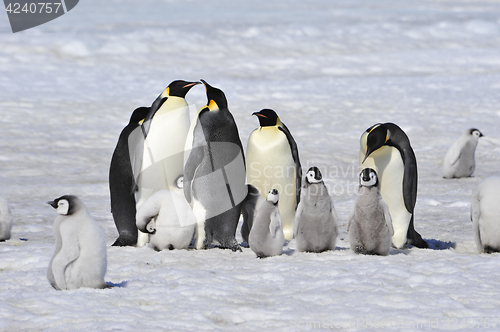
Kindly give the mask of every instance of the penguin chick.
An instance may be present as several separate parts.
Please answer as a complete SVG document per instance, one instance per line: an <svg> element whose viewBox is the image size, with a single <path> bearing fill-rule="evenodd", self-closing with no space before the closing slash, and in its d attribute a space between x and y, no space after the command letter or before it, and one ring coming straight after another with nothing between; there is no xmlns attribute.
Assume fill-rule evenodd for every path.
<svg viewBox="0 0 500 332"><path fill-rule="evenodd" d="M276 189L272 189L268 194L266 201L260 206L249 234L249 245L251 249L259 258L263 258L271 256L281 255L284 243L284 235L282 227L282 223L280 213L278 207L279 194Z"/></svg>
<svg viewBox="0 0 500 332"><path fill-rule="evenodd" d="M472 128L465 131L460 138L451 145L444 158L443 169L444 178L452 178L471 177L475 169L475 151L480 137L484 136L478 129Z"/></svg>
<svg viewBox="0 0 500 332"><path fill-rule="evenodd" d="M57 210L58 215L55 219L53 229L56 240L56 248L48 268L47 276L50 283L57 290L75 289L80 287L99 288L107 288L104 278L107 267L106 245L103 233L88 211L84 204L78 197L71 195L65 195L47 203Z"/></svg>
<svg viewBox="0 0 500 332"><path fill-rule="evenodd" d="M473 224L474 237L478 251L482 253L487 253L500 252L500 206L498 203L498 198L500 195L500 176L491 176L482 181L472 196L471 211L471 220Z"/></svg>
<svg viewBox="0 0 500 332"><path fill-rule="evenodd" d="M150 233L149 243L156 251L160 251L164 249L187 249L189 246L193 237L196 223L195 217L190 206L185 199L181 188L182 180L177 180L177 187L170 190L161 190L150 196L138 210L136 215L137 227L141 232Z"/></svg>
<svg viewBox="0 0 500 332"><path fill-rule="evenodd" d="M306 174L301 190L301 198L296 212L294 230L296 240L297 250L303 252L314 252L318 253L328 250L334 250L338 233L337 217L332 200L323 181L321 171L316 167L311 167Z"/></svg>
<svg viewBox="0 0 500 332"><path fill-rule="evenodd" d="M4 198L0 197L0 242L7 240L11 238L11 230L13 222L12 221L11 211L10 210L7 202Z"/></svg>
<svg viewBox="0 0 500 332"><path fill-rule="evenodd" d="M383 255L388 255L391 247L391 238L394 234L394 232L388 207L379 192L379 184L376 172L370 168L366 168L361 171L359 178L360 183L359 190L359 195L355 203L354 209L348 219L348 223L347 230L349 234L350 245L352 250L357 253Z"/></svg>

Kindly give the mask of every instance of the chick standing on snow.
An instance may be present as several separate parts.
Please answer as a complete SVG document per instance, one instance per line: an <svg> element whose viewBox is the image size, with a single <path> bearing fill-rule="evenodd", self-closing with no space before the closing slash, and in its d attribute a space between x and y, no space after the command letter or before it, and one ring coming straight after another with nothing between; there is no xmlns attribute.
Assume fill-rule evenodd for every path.
<svg viewBox="0 0 500 332"><path fill-rule="evenodd" d="M301 189L301 196L296 213L294 229L298 251L315 252L322 252L326 250L334 250L338 233L337 219L334 207L326 186L324 184L320 170L316 167L311 167L307 173Z"/></svg>
<svg viewBox="0 0 500 332"><path fill-rule="evenodd" d="M7 240L11 238L12 218L10 210L8 204L6 200L0 197L0 241L3 241Z"/></svg>
<svg viewBox="0 0 500 332"><path fill-rule="evenodd" d="M347 230L349 233L349 237L351 249L357 253L367 254L388 255L391 245L391 238L394 232L388 207L379 192L379 185L376 172L370 168L366 168L361 171L359 179L360 181L359 195L355 203L354 210L349 216Z"/></svg>
<svg viewBox="0 0 500 332"><path fill-rule="evenodd" d="M58 290L74 289L82 287L99 288L107 287L104 278L107 267L106 245L103 233L79 198L71 195L66 195L46 203L56 209L59 215L55 218L53 229L56 240L56 249L48 267L47 277L51 285Z"/></svg>
<svg viewBox="0 0 500 332"><path fill-rule="evenodd" d="M500 177L496 176L492 176L487 178L481 182L472 197L471 212L471 219L473 223L473 228L476 245L480 253L484 253L500 252L500 206L498 198L500 197Z"/></svg>
<svg viewBox="0 0 500 332"><path fill-rule="evenodd" d="M452 145L447 152L444 158L443 168L444 178L453 178L470 177L473 173L475 169L475 152L478 142L479 137L484 136L480 131L474 128L471 128L464 132L460 138L454 143Z"/></svg>
<svg viewBox="0 0 500 332"><path fill-rule="evenodd" d="M272 189L267 196L267 200L263 202L258 211L249 234L249 245L252 251L260 258L278 255L282 253L284 242L284 233L283 233L281 216L278 207L279 194L276 189Z"/></svg>
<svg viewBox="0 0 500 332"><path fill-rule="evenodd" d="M149 244L157 251L165 249L187 249L193 237L196 221L194 214L190 206L184 197L182 189L182 176L176 180L176 187L171 187L171 190L161 190L150 196L138 210L136 217L136 222L138 229L142 232L150 234Z"/></svg>

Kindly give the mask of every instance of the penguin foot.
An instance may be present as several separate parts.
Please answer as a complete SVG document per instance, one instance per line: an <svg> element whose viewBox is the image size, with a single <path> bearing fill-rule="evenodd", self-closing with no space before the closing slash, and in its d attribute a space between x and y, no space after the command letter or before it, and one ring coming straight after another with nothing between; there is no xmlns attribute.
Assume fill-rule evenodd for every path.
<svg viewBox="0 0 500 332"><path fill-rule="evenodd" d="M119 236L116 241L111 245L114 246L135 246L137 243L137 237L134 241L134 239L129 237Z"/></svg>
<svg viewBox="0 0 500 332"><path fill-rule="evenodd" d="M415 233L419 236L412 239L408 238L406 245L411 245L418 248L424 249L428 249L429 247L428 243L424 240L422 238L418 233Z"/></svg>
<svg viewBox="0 0 500 332"><path fill-rule="evenodd" d="M356 246L354 250L355 253L360 254L366 254L367 252L364 246L360 245L361 246Z"/></svg>
<svg viewBox="0 0 500 332"><path fill-rule="evenodd" d="M242 252L240 245L236 244L232 246L228 246L216 245L215 248L224 249L229 249L234 252L239 251L237 252Z"/></svg>
<svg viewBox="0 0 500 332"><path fill-rule="evenodd" d="M499 252L500 250L497 249L487 245L483 248L483 252L489 254Z"/></svg>

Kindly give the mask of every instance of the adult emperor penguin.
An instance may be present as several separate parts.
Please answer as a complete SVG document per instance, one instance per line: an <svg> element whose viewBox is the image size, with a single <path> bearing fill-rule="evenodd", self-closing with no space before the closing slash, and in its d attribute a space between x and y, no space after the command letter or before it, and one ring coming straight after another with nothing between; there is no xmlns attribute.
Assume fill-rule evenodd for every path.
<svg viewBox="0 0 500 332"><path fill-rule="evenodd" d="M12 221L12 216L7 201L2 197L0 197L0 242L7 240L11 238L11 230L13 222Z"/></svg>
<svg viewBox="0 0 500 332"><path fill-rule="evenodd" d="M307 172L301 188L301 198L297 208L294 227L294 233L296 240L296 247L298 251L304 252L314 252L318 253L328 250L334 250L338 233L338 227L336 214L332 200L324 183L320 170L316 167L311 167Z"/></svg>
<svg viewBox="0 0 500 332"><path fill-rule="evenodd" d="M458 140L453 143L448 150L444 158L443 169L444 178L453 178L470 177L473 173L475 169L475 152L478 142L479 137L484 136L478 129L472 128L465 131Z"/></svg>
<svg viewBox="0 0 500 332"><path fill-rule="evenodd" d="M293 238L293 226L295 218L295 212L300 199L300 193L302 173L297 144L285 124L281 122L275 111L270 109L264 109L259 112L252 113L258 117L260 126L252 132L248 140L246 165L247 173L246 182L256 187L264 198L271 189L276 188L280 193L280 202L279 207L283 223L283 230L285 235L285 239L290 240Z"/></svg>
<svg viewBox="0 0 500 332"><path fill-rule="evenodd" d="M259 208L255 219L249 234L249 245L251 249L259 258L263 258L273 256L280 255L282 252L285 239L282 227L282 222L278 205L279 197L279 193L276 189L272 189L268 194L266 200Z"/></svg>
<svg viewBox="0 0 500 332"><path fill-rule="evenodd" d="M170 83L157 99L154 104L162 103L160 107L152 107L141 128L145 138L143 148L142 163L140 174L138 178L137 207L141 206L151 195L160 190L164 190L175 185L175 179L183 175L184 159L184 150L190 124L189 108L185 98L188 91L201 82L189 82L181 80L177 80ZM137 246L147 243L148 235L140 232L138 237Z"/></svg>
<svg viewBox="0 0 500 332"><path fill-rule="evenodd" d="M482 253L487 253L500 252L500 206L498 203L498 198L500 195L500 177L496 176L492 176L483 180L473 194L471 208L471 220L473 224L474 237L478 251Z"/></svg>
<svg viewBox="0 0 500 332"><path fill-rule="evenodd" d="M198 114L198 120L194 130L192 147L184 169L184 193L187 200L191 205L197 221L196 230L196 249L208 249L215 240L222 248L229 248L233 250L241 250L235 239L235 235L241 211L241 205L247 194L247 187L245 183L245 165L244 154L237 127L233 117L228 108L226 97L220 89L213 87L206 82L202 80L205 86L208 100L207 104Z"/></svg>
<svg viewBox="0 0 500 332"><path fill-rule="evenodd" d="M161 190L150 196L147 201L138 208L136 220L137 226L140 231L150 234L149 245L157 251L165 249L187 249L193 238L196 221L192 209L184 197L182 189L182 178L180 177L177 181L176 187L169 190Z"/></svg>
<svg viewBox="0 0 500 332"><path fill-rule="evenodd" d="M378 190L379 184L376 172L370 168L364 168L359 175L359 195L357 199L353 210L348 219L347 231L349 232L349 237L351 249L355 252L365 254L388 255L391 247L391 238L394 234L389 208L382 198Z"/></svg>
<svg viewBox="0 0 500 332"><path fill-rule="evenodd" d="M118 239L114 242L113 246L134 246L137 242L138 232L135 219L136 211L136 203L135 196L137 188L136 179L134 176L134 168L140 168L140 165L134 165L142 159L142 146L144 139L142 132L139 129L142 122L150 111L150 107L140 107L133 112L128 125L122 131L120 135L110 163L109 180L111 210L115 224L119 234ZM138 151L140 151L140 156L136 156Z"/></svg>
<svg viewBox="0 0 500 332"><path fill-rule="evenodd" d="M56 209L59 215L55 218L53 229L56 240L56 248L48 268L47 276L50 283L57 290L75 289L80 287L101 288L107 288L104 278L107 267L106 245L103 233L92 217L83 203L78 197L71 195L65 195L47 203Z"/></svg>
<svg viewBox="0 0 500 332"><path fill-rule="evenodd" d="M360 168L373 168L377 173L380 184L380 192L390 211L394 232L392 243L397 248L401 248L406 244L427 249L428 245L414 228L414 211L417 195L417 165L415 155L408 137L400 127L393 123L385 123L383 124L376 124L366 130L362 135L360 141Z"/></svg>

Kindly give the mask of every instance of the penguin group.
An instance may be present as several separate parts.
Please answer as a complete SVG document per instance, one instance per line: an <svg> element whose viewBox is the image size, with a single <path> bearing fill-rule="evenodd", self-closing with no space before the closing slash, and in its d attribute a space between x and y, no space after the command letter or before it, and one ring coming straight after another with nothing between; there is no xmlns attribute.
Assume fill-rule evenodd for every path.
<svg viewBox="0 0 500 332"><path fill-rule="evenodd" d="M298 146L291 132L274 110L265 108L251 114L258 118L258 126L250 133L245 154L236 123L230 111L224 92L202 80L194 82L175 80L156 99L151 106L136 109L120 136L110 166L110 188L112 212L119 235L114 245L142 245L148 242L155 250L188 248L205 249L215 246L236 251L241 249L235 237L240 216L242 216L241 234L244 241L259 257L278 255L281 251L268 249L273 246L264 240L274 233L274 229L264 236L263 230L279 225L284 238L270 236L283 245L295 238L298 251L317 252L334 249L339 228L334 206L318 167L311 167L303 178ZM408 245L420 248L428 248L428 244L417 231L414 226L418 178L416 157L406 133L395 123L378 123L368 128L360 137L359 168L359 195L348 221L348 228L352 250L357 253L388 255L391 246L399 250ZM444 178L455 178L471 176L475 168L474 154L481 132L474 128L466 131L445 155L443 167ZM199 83L205 87L207 101L190 122L186 93ZM170 224L163 234L157 227ZM173 180L183 178L182 184L175 186Z"/></svg>
<svg viewBox="0 0 500 332"><path fill-rule="evenodd" d="M121 132L110 162L109 179L111 211L119 235L112 246L139 246L147 244L157 251L189 248L208 249L214 247L242 252L241 245L247 246L260 258L280 255L287 243L295 239L296 251L319 253L335 249L339 232L337 214L323 177L318 167L310 167L303 178L297 142L288 128L273 109L266 108L250 114L258 118L258 126L250 133L245 154L236 122L230 111L225 93L204 80L194 81L175 80L168 85L149 107L139 107L132 112L129 122ZM414 213L417 196L418 173L416 157L406 133L395 123L376 123L364 131L360 136L358 195L347 221L350 246L353 253L386 256L392 248L400 249L409 246L428 248L428 244L416 230ZM47 271L48 282L57 290L73 289L81 287L109 288L104 279L107 267L106 244L102 232L81 200L74 195L65 195L47 203L56 209L58 215L54 222L55 249ZM500 208L496 201L500 193L500 176L492 176L482 181L473 194L470 212L476 246L480 253L500 252ZM475 150L483 133L474 127L466 130L450 147L443 158L443 179L471 177L475 169ZM207 100L191 120L186 94L197 85L204 85ZM12 219L8 203L0 197L0 242L11 238ZM235 236L242 215L241 232L244 243L238 243Z"/></svg>

